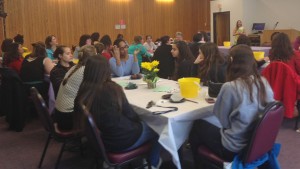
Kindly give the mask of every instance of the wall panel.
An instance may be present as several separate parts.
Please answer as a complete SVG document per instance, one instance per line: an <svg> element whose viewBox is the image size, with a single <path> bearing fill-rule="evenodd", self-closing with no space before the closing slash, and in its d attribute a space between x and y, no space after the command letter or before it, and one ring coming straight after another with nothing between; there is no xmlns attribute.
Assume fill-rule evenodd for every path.
<svg viewBox="0 0 300 169"><path fill-rule="evenodd" d="M141 35L152 34L154 39L164 35L169 35L173 37L176 31L182 31L186 40L191 40L194 33L200 30L210 31L210 6L209 0L175 0L171 3L156 2L155 0L5 0L5 10L8 14L7 19L7 37L12 37L19 33L24 35L25 39L25 46L30 47L30 43L36 41L43 41L47 35L53 34L57 36L60 44L64 44L69 46L78 44L80 35L85 34L90 34L96 31L100 32L101 36L108 33L114 40L118 33L122 33L129 42L132 42L134 36L139 34ZM120 20L124 20L126 24L126 30L116 30L114 26L119 23Z"/></svg>

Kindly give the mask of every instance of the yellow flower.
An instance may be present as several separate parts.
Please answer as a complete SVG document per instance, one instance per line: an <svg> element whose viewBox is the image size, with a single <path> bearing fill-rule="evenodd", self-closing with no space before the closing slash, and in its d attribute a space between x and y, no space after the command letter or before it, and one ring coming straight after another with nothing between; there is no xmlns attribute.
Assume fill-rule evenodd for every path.
<svg viewBox="0 0 300 169"><path fill-rule="evenodd" d="M152 67L157 67L159 65L159 61L155 60L151 62Z"/></svg>
<svg viewBox="0 0 300 169"><path fill-rule="evenodd" d="M151 62L142 62L141 65L142 71L144 75L145 80L154 81L156 81L158 79L157 74L157 72L160 70L156 67L159 65L159 61L155 60Z"/></svg>

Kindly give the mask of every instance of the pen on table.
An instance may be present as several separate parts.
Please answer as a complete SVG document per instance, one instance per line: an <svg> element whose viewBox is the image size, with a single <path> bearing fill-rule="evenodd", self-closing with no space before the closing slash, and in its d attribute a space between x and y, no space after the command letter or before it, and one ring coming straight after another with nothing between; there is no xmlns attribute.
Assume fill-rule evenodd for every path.
<svg viewBox="0 0 300 169"><path fill-rule="evenodd" d="M192 100L186 99L184 100L191 102L199 104L198 103L198 102Z"/></svg>

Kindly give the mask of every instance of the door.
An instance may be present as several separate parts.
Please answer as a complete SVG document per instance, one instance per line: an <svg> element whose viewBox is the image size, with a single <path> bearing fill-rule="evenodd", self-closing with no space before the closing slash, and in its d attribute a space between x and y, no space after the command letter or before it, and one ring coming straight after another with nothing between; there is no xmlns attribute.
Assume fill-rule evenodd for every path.
<svg viewBox="0 0 300 169"><path fill-rule="evenodd" d="M215 43L219 46L223 46L223 42L226 41L230 41L230 12L228 11L226 12L221 12L213 13L213 25L214 39L214 43Z"/></svg>

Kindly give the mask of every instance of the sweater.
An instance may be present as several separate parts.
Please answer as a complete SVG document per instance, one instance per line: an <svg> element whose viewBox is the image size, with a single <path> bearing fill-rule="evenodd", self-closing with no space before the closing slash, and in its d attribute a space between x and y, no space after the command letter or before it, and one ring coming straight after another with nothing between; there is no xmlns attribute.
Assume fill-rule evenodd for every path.
<svg viewBox="0 0 300 169"><path fill-rule="evenodd" d="M59 111L63 113L72 113L74 110L74 101L77 95L78 91L83 79L83 77L85 66L81 66L80 68L76 70L68 80L66 84L64 85L61 83L57 96L55 106L55 108ZM75 66L74 66L66 73L65 78L77 67Z"/></svg>
<svg viewBox="0 0 300 169"><path fill-rule="evenodd" d="M222 145L227 149L233 152L239 153L248 143L250 138L253 127L253 123L258 115L258 112L263 111L265 107L259 104L257 96L258 96L258 91L254 84L252 90L254 98L252 103L250 97L250 93L245 88L245 86L240 79L233 81L224 83L218 96L216 102L214 106L213 112L219 120L222 126L221 131L220 129ZM266 101L269 102L273 101L273 92L267 81L262 77L262 79L266 89Z"/></svg>
<svg viewBox="0 0 300 169"><path fill-rule="evenodd" d="M130 105L125 95L120 86L114 82L106 82L103 86L103 88L101 92L97 94L92 103L90 110L99 129L106 149L111 152L119 152L124 150L128 148L136 142L140 136L142 132L142 125L139 118L137 114ZM122 102L121 109L119 109L117 97L121 97ZM120 90L116 90L117 87Z"/></svg>
<svg viewBox="0 0 300 169"><path fill-rule="evenodd" d="M142 56L151 57L153 56L149 53L148 53L146 48L141 44L132 44L128 49L128 53L133 55L135 50L138 49L140 49L140 51L137 55L138 63L140 66L142 61Z"/></svg>
<svg viewBox="0 0 300 169"><path fill-rule="evenodd" d="M130 75L134 74L138 74L140 72L140 68L139 67L138 62L134 62L134 56L130 54L129 53L128 60L124 61L121 60L121 65L117 66L116 59L113 57L109 59L109 61L110 67L114 76L118 76L118 77Z"/></svg>

